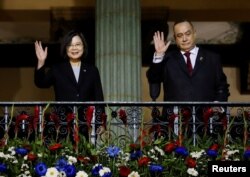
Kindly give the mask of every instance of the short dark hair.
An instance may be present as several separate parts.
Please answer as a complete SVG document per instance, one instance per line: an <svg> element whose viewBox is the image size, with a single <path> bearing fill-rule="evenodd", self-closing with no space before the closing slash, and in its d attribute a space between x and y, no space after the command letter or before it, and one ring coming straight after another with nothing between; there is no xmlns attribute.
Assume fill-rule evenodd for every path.
<svg viewBox="0 0 250 177"><path fill-rule="evenodd" d="M174 23L173 28L173 30L175 26L180 23L186 22L190 24L193 29L194 27L191 21L184 19L180 19L182 20L176 20Z"/></svg>
<svg viewBox="0 0 250 177"><path fill-rule="evenodd" d="M75 36L79 36L81 39L83 43L84 48L84 52L81 58L82 59L86 58L88 53L88 46L85 38L82 32L78 30L72 30L68 32L64 37L61 43L61 55L64 59L68 59L67 52L67 48L71 43L73 37Z"/></svg>

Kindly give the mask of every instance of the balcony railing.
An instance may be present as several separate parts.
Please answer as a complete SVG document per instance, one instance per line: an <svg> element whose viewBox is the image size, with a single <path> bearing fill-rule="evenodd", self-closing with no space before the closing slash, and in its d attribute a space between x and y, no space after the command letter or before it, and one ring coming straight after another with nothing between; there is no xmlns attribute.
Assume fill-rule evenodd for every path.
<svg viewBox="0 0 250 177"><path fill-rule="evenodd" d="M147 142L163 136L167 139L176 138L181 134L190 137L194 146L197 144L198 138L204 134L215 138L226 135L229 141L234 141L237 139L245 139L249 143L250 125L250 103L236 102L0 102L0 135L1 143L7 143L5 139L18 138L25 138L31 142L35 137L40 136L45 143L49 143L52 141L62 141L67 138L69 138L75 141L75 134L84 136L93 144L98 145L106 141L114 142L118 144L123 145L129 141L136 142L144 138ZM161 114L163 108L164 115Z"/></svg>

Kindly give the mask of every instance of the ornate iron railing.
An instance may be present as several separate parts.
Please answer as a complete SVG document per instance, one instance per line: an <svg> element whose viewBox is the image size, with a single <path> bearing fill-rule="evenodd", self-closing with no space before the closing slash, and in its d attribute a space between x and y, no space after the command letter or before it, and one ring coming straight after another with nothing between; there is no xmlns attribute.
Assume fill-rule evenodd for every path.
<svg viewBox="0 0 250 177"><path fill-rule="evenodd" d="M161 136L169 139L178 137L181 134L191 138L195 146L199 137L205 134L217 138L217 137L226 135L231 142L238 138L249 142L250 126L250 103L236 102L0 102L0 135L1 143L6 143L6 135L8 138L25 138L30 141L39 135L46 144L52 141L62 141L69 137L73 143L76 139L76 134L85 136L88 140L97 145L105 141L112 141L122 145L128 142L135 142L144 138L145 141L151 141Z"/></svg>

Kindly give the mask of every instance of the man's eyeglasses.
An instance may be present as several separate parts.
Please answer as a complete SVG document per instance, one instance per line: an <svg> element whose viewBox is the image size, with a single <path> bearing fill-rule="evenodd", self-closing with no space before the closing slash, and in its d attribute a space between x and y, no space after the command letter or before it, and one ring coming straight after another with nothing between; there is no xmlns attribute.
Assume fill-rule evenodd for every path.
<svg viewBox="0 0 250 177"><path fill-rule="evenodd" d="M75 44L71 44L66 47L70 48L79 48L83 47L83 44L81 43L77 43Z"/></svg>

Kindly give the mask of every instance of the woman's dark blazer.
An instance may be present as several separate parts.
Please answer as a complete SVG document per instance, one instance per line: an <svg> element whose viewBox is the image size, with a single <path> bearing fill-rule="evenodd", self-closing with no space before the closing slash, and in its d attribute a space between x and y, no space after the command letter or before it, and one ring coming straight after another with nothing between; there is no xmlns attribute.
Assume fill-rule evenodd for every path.
<svg viewBox="0 0 250 177"><path fill-rule="evenodd" d="M54 87L55 99L57 101L102 101L104 100L101 81L98 69L95 66L82 63L80 68L79 81L77 82L74 75L73 70L68 60L64 62L57 64L52 67L46 71L45 65L38 70L36 68L34 77L35 85L40 88L48 88L52 86Z"/></svg>
<svg viewBox="0 0 250 177"><path fill-rule="evenodd" d="M229 95L229 84L227 83L227 79L222 69L219 55L210 51L200 48L199 49L195 66L192 73L192 76L189 75L185 61L183 56L180 51L172 51L167 53L164 57L164 59L161 63L153 64L151 66L147 72L148 79L150 83L158 83L163 82L164 94L164 101L227 101Z"/></svg>

